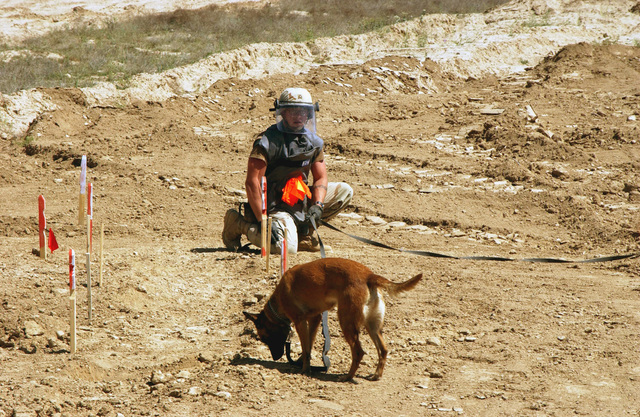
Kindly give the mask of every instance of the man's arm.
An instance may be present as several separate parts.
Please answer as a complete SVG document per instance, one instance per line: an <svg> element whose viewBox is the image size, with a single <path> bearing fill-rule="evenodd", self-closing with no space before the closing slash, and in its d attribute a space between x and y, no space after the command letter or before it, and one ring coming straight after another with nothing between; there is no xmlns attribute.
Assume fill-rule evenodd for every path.
<svg viewBox="0 0 640 417"><path fill-rule="evenodd" d="M314 162L311 166L311 172L313 176L312 197L311 204L312 204L318 201L323 203L327 192L328 179L325 162L323 161Z"/></svg>
<svg viewBox="0 0 640 417"><path fill-rule="evenodd" d="M245 187L248 201L257 220L262 219L262 193L261 184L262 178L265 174L267 165L265 161L257 158L249 158L245 183Z"/></svg>

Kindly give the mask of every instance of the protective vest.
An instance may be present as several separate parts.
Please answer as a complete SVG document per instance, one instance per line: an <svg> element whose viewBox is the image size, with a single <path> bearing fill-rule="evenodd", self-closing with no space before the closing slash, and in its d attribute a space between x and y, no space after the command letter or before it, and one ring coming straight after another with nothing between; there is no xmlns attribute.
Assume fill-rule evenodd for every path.
<svg viewBox="0 0 640 417"><path fill-rule="evenodd" d="M299 225L305 221L305 211L307 204L307 198L291 206L282 201L282 190L290 178L301 176L303 181L307 184L311 164L323 149L323 140L318 136L308 131L298 134L281 132L276 125L271 125L252 145L263 148L267 156L266 178L267 182L267 211L285 211L291 214Z"/></svg>

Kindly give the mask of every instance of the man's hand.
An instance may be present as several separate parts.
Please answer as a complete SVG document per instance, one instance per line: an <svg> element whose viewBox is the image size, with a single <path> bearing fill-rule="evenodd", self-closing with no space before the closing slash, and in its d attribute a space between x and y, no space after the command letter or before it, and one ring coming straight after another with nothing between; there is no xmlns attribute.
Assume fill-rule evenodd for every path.
<svg viewBox="0 0 640 417"><path fill-rule="evenodd" d="M323 213L323 207L319 204L316 203L309 208L307 214L307 219L310 223L313 218L314 223L317 227L319 224L319 222L322 217Z"/></svg>

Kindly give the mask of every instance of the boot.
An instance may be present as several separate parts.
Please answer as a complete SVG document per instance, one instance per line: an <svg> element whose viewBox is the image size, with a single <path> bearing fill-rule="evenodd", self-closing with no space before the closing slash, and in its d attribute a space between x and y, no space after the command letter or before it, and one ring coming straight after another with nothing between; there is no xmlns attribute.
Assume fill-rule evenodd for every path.
<svg viewBox="0 0 640 417"><path fill-rule="evenodd" d="M226 213L224 219L224 223L222 235L223 242L227 249L233 251L237 251L241 245L241 236L246 235L251 224L242 217L239 212L233 209L229 209Z"/></svg>
<svg viewBox="0 0 640 417"><path fill-rule="evenodd" d="M298 251L316 252L320 252L320 245L318 240L312 235L305 235L299 236L298 243Z"/></svg>

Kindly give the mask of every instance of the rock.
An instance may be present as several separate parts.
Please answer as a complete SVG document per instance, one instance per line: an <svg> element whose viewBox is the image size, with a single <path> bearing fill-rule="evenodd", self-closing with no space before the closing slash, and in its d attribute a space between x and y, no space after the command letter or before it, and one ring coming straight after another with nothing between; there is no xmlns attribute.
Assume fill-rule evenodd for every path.
<svg viewBox="0 0 640 417"><path fill-rule="evenodd" d="M57 386L59 382L58 378L57 378L53 376L49 376L41 380L41 384L47 386L53 387Z"/></svg>
<svg viewBox="0 0 640 417"><path fill-rule="evenodd" d="M340 213L339 212L338 217L347 219L359 221L363 219L363 216L356 213Z"/></svg>
<svg viewBox="0 0 640 417"><path fill-rule="evenodd" d="M341 405L337 403L321 399L311 399L310 398L309 403L314 404L320 407L331 410L338 411L343 411L344 407Z"/></svg>
<svg viewBox="0 0 640 417"><path fill-rule="evenodd" d="M34 417L37 415L35 411L30 410L24 407L19 407L21 408L17 408L13 409L12 413L12 417Z"/></svg>
<svg viewBox="0 0 640 417"><path fill-rule="evenodd" d="M475 124L473 125L469 125L461 128L458 133L458 136L465 138L481 137L483 130L483 126L479 124Z"/></svg>
<svg viewBox="0 0 640 417"><path fill-rule="evenodd" d="M426 226L419 224L421 225L415 225L407 226L408 231L409 230L413 230L423 232L428 231L431 229L427 226Z"/></svg>
<svg viewBox="0 0 640 417"><path fill-rule="evenodd" d="M437 346L441 346L441 342L439 338L437 337L430 337L428 338L427 338L426 342L428 345Z"/></svg>
<svg viewBox="0 0 640 417"><path fill-rule="evenodd" d="M505 110L506 109L490 108L483 108L485 109L481 109L480 112L483 115L498 115L502 114Z"/></svg>
<svg viewBox="0 0 640 417"><path fill-rule="evenodd" d="M201 352L198 357L198 361L209 364L214 362L215 360L215 356L210 352Z"/></svg>
<svg viewBox="0 0 640 417"><path fill-rule="evenodd" d="M193 396L198 396L202 394L202 388L198 387L191 387L188 391L188 395Z"/></svg>
<svg viewBox="0 0 640 417"><path fill-rule="evenodd" d="M111 408L109 407L110 406L104 405L98 410L97 415L100 416L108 416L111 411Z"/></svg>
<svg viewBox="0 0 640 417"><path fill-rule="evenodd" d="M173 390L167 394L171 397L176 398L182 398L183 394L181 390Z"/></svg>
<svg viewBox="0 0 640 417"><path fill-rule="evenodd" d="M185 379L189 379L191 376L190 372L186 370L182 370L175 376L178 378Z"/></svg>
<svg viewBox="0 0 640 417"><path fill-rule="evenodd" d="M552 169L551 174L553 177L559 179L564 180L568 180L569 178L569 172L564 168L557 167Z"/></svg>
<svg viewBox="0 0 640 417"><path fill-rule="evenodd" d="M226 391L220 391L215 394L218 397L226 399L230 399L232 394Z"/></svg>
<svg viewBox="0 0 640 417"><path fill-rule="evenodd" d="M395 221L388 223L388 226L397 228L401 228L406 227L406 223L401 221Z"/></svg>
<svg viewBox="0 0 640 417"><path fill-rule="evenodd" d="M442 371L438 370L431 370L433 371L429 371L429 377L435 379L439 379L444 378L444 375Z"/></svg>
<svg viewBox="0 0 640 417"><path fill-rule="evenodd" d="M40 325L34 321L30 320L29 320L25 322L24 327L25 334L27 338L29 338L43 335L44 331Z"/></svg>
<svg viewBox="0 0 640 417"><path fill-rule="evenodd" d="M377 216L366 216L366 220L367 220L371 222L376 225L383 225L387 223L385 220Z"/></svg>
<svg viewBox="0 0 640 417"><path fill-rule="evenodd" d="M158 370L154 371L153 372L150 381L151 384L154 385L161 384L167 382L168 378L167 377L162 371Z"/></svg>

